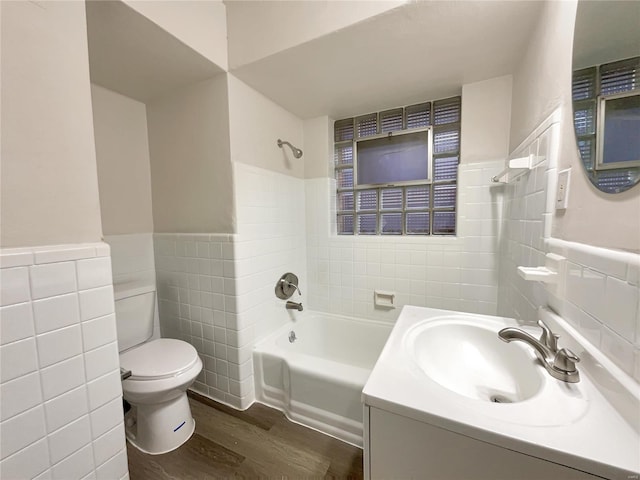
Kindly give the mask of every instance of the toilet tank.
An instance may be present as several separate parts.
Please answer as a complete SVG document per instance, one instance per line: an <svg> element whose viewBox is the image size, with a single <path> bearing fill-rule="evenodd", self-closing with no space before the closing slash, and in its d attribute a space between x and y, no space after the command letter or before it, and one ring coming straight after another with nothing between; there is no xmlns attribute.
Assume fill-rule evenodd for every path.
<svg viewBox="0 0 640 480"><path fill-rule="evenodd" d="M130 284L114 285L116 322L117 328L118 350L121 352L135 346L143 343L151 338L153 331L155 308L155 285L143 285L132 283Z"/></svg>

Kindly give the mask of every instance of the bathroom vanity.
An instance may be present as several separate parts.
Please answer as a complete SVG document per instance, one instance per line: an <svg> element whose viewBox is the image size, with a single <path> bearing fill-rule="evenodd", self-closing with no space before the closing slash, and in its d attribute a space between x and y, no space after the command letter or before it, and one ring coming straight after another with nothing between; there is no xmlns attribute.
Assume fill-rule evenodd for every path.
<svg viewBox="0 0 640 480"><path fill-rule="evenodd" d="M570 384L554 378L542 367L531 347L523 342L502 343L496 334L504 327L517 327L538 338L541 328L518 326L514 319L461 313L418 307L405 307L363 391L365 427L365 478L528 479L640 479L640 388L560 317L545 309L540 309L540 317L559 337L559 346L572 349L579 357L580 382Z"/></svg>

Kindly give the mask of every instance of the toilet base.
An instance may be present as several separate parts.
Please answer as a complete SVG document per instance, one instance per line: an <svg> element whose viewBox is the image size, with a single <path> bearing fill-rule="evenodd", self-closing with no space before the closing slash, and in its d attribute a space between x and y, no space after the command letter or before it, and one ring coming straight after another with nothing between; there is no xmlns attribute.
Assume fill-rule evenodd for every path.
<svg viewBox="0 0 640 480"><path fill-rule="evenodd" d="M186 393L170 401L157 404L132 404L132 408L125 417L125 428L127 440L135 447L147 454L157 455L170 452L176 449L186 442L193 435L195 428L195 422L192 416Z"/></svg>

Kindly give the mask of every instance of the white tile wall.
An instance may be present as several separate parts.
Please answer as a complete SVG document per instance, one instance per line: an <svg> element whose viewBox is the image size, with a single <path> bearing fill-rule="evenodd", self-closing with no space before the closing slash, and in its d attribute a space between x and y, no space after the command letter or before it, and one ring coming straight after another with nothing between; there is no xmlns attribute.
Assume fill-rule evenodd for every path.
<svg viewBox="0 0 640 480"><path fill-rule="evenodd" d="M113 276L113 284L119 284L140 279L143 275L151 279L155 279L155 264L152 233L139 233L134 234L108 235L104 237L105 242L109 245L111 252L111 256Z"/></svg>
<svg viewBox="0 0 640 480"><path fill-rule="evenodd" d="M549 194L552 190L554 196L557 182L557 172L559 117L556 113L539 126L512 154L513 158L531 154L536 155L537 163L535 167L504 186L503 220L499 254L500 266L500 281L498 314L521 319L530 322L535 322L539 306L548 304L547 293L542 283L525 281L517 273L517 266L537 266L544 265L545 248L543 239L551 237L551 223L547 220L552 218L555 211L555 200Z"/></svg>
<svg viewBox="0 0 640 480"><path fill-rule="evenodd" d="M229 294L235 290L235 277L231 268L224 272L224 261L233 262L233 235L184 234L156 234L154 238L156 257L158 304L162 337L177 338L188 342L194 346L203 360L204 366L194 385L194 389L217 400L239 407L241 399L230 395L228 388L228 371L223 367L230 361L227 355L226 330L237 328L236 315L236 296Z"/></svg>
<svg viewBox="0 0 640 480"><path fill-rule="evenodd" d="M0 343L4 344L27 338L34 335L34 326L32 310L28 303L14 305L5 307L2 311L2 315L0 318Z"/></svg>
<svg viewBox="0 0 640 480"><path fill-rule="evenodd" d="M1 396L0 415L0 479L29 478L78 479L91 475L109 474L108 478L124 478L128 476L124 435L118 360L109 250L104 244L84 244L26 249L0 249L0 325ZM93 388L89 381L100 374L103 388Z"/></svg>
<svg viewBox="0 0 640 480"><path fill-rule="evenodd" d="M559 295L549 291L549 304L580 331L596 346L628 374L640 382L640 366L637 359L640 354L640 290L635 273L640 263L640 254L615 251L551 238L546 241L547 249L568 259L567 274L559 291L565 293Z"/></svg>
<svg viewBox="0 0 640 480"><path fill-rule="evenodd" d="M194 345L203 359L204 368L193 387L199 392L238 408L247 408L254 400L253 372L251 356L253 343L290 319L283 302L274 296L275 283L284 272L295 272L300 278L300 287L304 294L299 300L306 304L306 277L304 180L237 163L235 169L238 233L234 235L191 235L155 234L156 265L161 326L163 335L182 339Z"/></svg>
<svg viewBox="0 0 640 480"><path fill-rule="evenodd" d="M498 282L496 255L500 222L502 189L490 184L489 179L503 169L501 160L459 166L458 231L456 237L396 237L374 236L339 236L335 234L334 210L335 182L329 179L311 179L306 181L306 217L310 307L317 310L372 319L394 321L400 313L401 307L407 304L487 314L496 314ZM396 292L397 308L392 310L376 308L372 299L376 289Z"/></svg>
<svg viewBox="0 0 640 480"><path fill-rule="evenodd" d="M549 305L578 329L588 339L627 373L640 382L640 289L638 282L640 255L627 252L620 252L551 238L551 230L555 207L554 199L557 183L557 169L559 112L556 112L536 129L513 153L513 157L535 152L540 163L532 170L505 186L503 232L500 251L500 281L498 314L534 323L537 318L537 308L542 305ZM538 282L527 282L517 275L517 266L544 266L544 256L548 251L567 257L566 274L558 286L548 287Z"/></svg>
<svg viewBox="0 0 640 480"><path fill-rule="evenodd" d="M133 286L150 286L155 287L156 283L155 261L153 236L152 232L131 234L109 235L104 237L106 244L110 247L113 276L113 289L116 294L130 291ZM96 276L95 269L90 269L92 261L101 261L98 259L79 262L78 279L81 289L89 289L86 302L95 308L99 308L99 301L110 302L104 291L99 290L102 279ZM152 339L160 338L160 329L156 294L156 310L154 314ZM100 338L100 329L105 326L93 325L93 338Z"/></svg>
<svg viewBox="0 0 640 480"><path fill-rule="evenodd" d="M238 229L234 254L236 261L236 295L238 295L237 312L240 316L238 333L231 346L240 348L262 338L290 320L290 316L284 306L285 302L275 297L274 288L282 274L293 271L298 277L302 296L295 295L291 300L300 302L309 309L307 292L311 289L307 274L305 180L238 163L234 167ZM250 359L250 355L244 355L241 363Z"/></svg>

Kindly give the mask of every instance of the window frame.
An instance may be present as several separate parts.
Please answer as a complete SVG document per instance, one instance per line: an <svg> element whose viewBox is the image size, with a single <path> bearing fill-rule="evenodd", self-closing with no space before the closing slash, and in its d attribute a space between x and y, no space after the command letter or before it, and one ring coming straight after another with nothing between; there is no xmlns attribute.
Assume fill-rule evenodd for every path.
<svg viewBox="0 0 640 480"><path fill-rule="evenodd" d="M604 95L597 96L596 129L595 135L596 147L596 160L594 168L598 171L625 168L640 167L640 158L635 160L619 162L604 162L604 138L605 130L604 125L606 118L606 107L607 101L631 97L640 97L640 91L636 89L616 94Z"/></svg>
<svg viewBox="0 0 640 480"><path fill-rule="evenodd" d="M405 186L431 184L433 177L433 127L427 127L390 132L353 139L353 190L364 190L376 188ZM358 175L358 152L357 145L360 143L383 138L394 137L418 133L427 132L427 147L428 151L427 160L427 178L423 180L399 181L400 182L384 183L362 184L357 183Z"/></svg>

